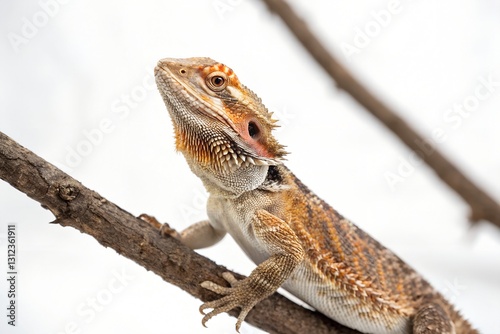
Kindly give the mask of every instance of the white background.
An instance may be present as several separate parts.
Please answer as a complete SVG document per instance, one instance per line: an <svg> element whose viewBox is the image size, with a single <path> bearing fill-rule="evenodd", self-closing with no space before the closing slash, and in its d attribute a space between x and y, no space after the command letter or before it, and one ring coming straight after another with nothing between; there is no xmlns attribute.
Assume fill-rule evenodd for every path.
<svg viewBox="0 0 500 334"><path fill-rule="evenodd" d="M500 326L500 232L486 223L471 230L467 222L468 206L424 165L408 164L410 152L388 131L335 86L311 60L276 17L270 15L259 1L70 1L57 7L41 5L47 1L0 1L0 130L134 215L147 212L179 229L204 218L204 189L188 169L183 157L175 152L171 124L160 96L153 86L152 70L157 60L164 57L209 56L232 67L244 84L253 89L283 122L277 136L289 149L288 166L310 187L333 206L406 260L443 292L483 333L497 333ZM496 199L500 199L499 113L500 103L500 7L497 1L401 1L382 27L373 15L391 6L392 1L296 1L291 2L329 47L368 86L401 114L428 139L438 127L446 136L436 145ZM54 218L37 203L0 181L0 272L6 272L5 231L8 223L18 224L18 315L16 328L6 325L6 273L0 276L0 333L234 333L235 319L222 314L210 321L204 330L198 308L201 302L74 229L47 224ZM248 274L254 266L228 237L221 244L199 252L241 273ZM488 97L462 116L448 109L474 99L476 88L489 77L496 83ZM113 123L107 134L97 135L102 120ZM386 178L391 172L402 177L391 187ZM341 50L348 44L359 49L349 56ZM241 333L260 332L245 323ZM367 29L370 35L362 41L359 32ZM94 144L90 144L84 133L93 133ZM80 161L69 153L80 149Z"/></svg>

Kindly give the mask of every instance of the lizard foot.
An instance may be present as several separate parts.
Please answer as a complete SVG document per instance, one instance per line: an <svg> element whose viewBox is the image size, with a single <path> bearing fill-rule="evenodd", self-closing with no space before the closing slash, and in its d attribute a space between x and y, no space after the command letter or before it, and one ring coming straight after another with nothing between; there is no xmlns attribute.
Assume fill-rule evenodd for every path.
<svg viewBox="0 0 500 334"><path fill-rule="evenodd" d="M170 227L167 223L160 223L155 217L145 214L141 214L138 218L148 223L154 227L154 228L159 229L159 231L162 236L166 236L168 235L173 237L179 239L180 237L179 233L174 229Z"/></svg>
<svg viewBox="0 0 500 334"><path fill-rule="evenodd" d="M210 281L205 281L201 283L202 287L225 297L202 304L199 309L204 316L201 323L206 327L206 322L214 316L231 310L237 307L241 308L236 325L236 330L238 333L242 323L249 312L262 298L256 293L251 280L248 278L239 281L229 272L222 273L222 275L225 280L230 283L231 287L224 287ZM214 309L208 313L205 313L204 310L209 308Z"/></svg>

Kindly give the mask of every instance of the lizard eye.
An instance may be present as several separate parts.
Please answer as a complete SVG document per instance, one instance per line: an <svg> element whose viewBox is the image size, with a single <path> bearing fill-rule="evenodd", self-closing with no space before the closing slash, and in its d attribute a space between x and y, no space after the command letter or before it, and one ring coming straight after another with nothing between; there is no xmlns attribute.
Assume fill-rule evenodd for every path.
<svg viewBox="0 0 500 334"><path fill-rule="evenodd" d="M208 75L206 79L206 83L209 88L214 91L221 91L226 88L227 84L227 77L225 73L223 72L213 72Z"/></svg>
<svg viewBox="0 0 500 334"><path fill-rule="evenodd" d="M250 121L248 124L248 132L251 138L252 137L253 139L257 139L260 133L260 129L258 125L253 121Z"/></svg>

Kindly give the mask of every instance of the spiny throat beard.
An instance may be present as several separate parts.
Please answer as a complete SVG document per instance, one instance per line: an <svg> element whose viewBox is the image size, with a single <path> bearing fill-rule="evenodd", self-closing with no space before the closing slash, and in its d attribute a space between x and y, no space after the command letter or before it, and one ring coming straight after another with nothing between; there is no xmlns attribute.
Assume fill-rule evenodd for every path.
<svg viewBox="0 0 500 334"><path fill-rule="evenodd" d="M204 127L195 129L181 121L179 124L174 125L176 142L176 149L181 152L188 158L193 160L202 167L211 167L217 171L224 172L229 172L240 166L259 165L270 165L275 163L270 160L265 160L250 156L245 150L241 148L225 133L215 128Z"/></svg>

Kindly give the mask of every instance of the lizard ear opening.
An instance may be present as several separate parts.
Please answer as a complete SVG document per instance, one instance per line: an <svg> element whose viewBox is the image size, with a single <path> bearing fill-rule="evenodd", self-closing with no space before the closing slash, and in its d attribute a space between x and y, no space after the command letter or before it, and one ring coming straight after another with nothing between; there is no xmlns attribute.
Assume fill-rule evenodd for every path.
<svg viewBox="0 0 500 334"><path fill-rule="evenodd" d="M261 132L261 130L259 126L255 121L252 120L248 122L248 128L247 126L248 133L251 138L255 140L258 140L260 136Z"/></svg>
<svg viewBox="0 0 500 334"><path fill-rule="evenodd" d="M286 153L283 149L284 147L278 143L270 133L271 130L266 126L268 124L263 124L260 119L251 116L243 122L239 124L241 137L245 143L252 151L251 156L255 158L270 159L281 159Z"/></svg>

